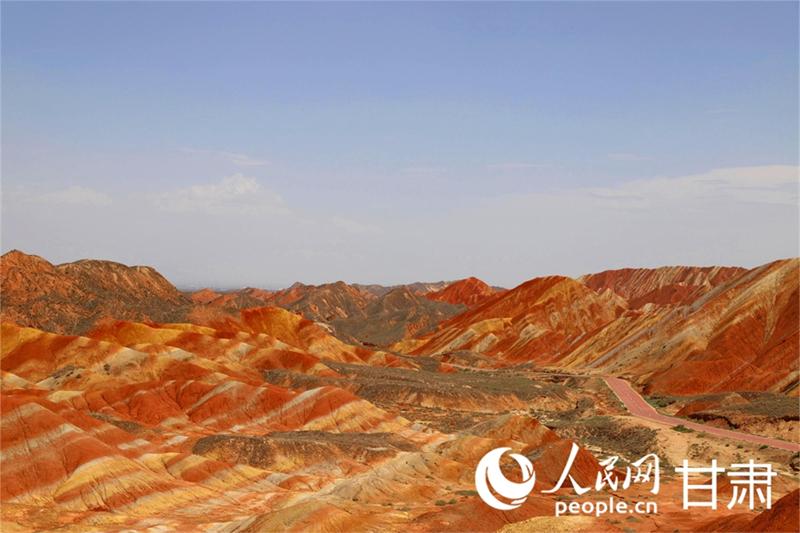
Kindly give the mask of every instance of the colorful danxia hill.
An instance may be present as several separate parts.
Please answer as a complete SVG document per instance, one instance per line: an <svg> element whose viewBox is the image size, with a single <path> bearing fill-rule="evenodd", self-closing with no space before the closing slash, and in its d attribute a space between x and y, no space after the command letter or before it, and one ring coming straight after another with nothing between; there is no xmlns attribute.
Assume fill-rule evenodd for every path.
<svg viewBox="0 0 800 533"><path fill-rule="evenodd" d="M573 278L558 276L533 279L507 291L475 279L394 286L298 283L287 289L182 292L153 269L91 259L57 266L39 257L13 250L2 257L0 530L5 531L358 531L581 532L800 531L799 307L800 259L779 260L753 269L691 266L614 270ZM517 508L503 512L487 505L476 492L475 469L486 452L502 447L529 459L536 475L534 489ZM693 475L691 483L717 487L718 508L684 507L684 481L675 466L728 466L752 460L772 468L771 505L739 503L730 476ZM623 480L630 465L650 453L660 458L660 491L653 495L651 483L596 487L602 460L619 457L611 473ZM658 510L633 514L556 514L556 504L609 500L656 503ZM511 482L523 481L517 463L506 453L500 469ZM566 481L556 489L570 457L574 459Z"/></svg>

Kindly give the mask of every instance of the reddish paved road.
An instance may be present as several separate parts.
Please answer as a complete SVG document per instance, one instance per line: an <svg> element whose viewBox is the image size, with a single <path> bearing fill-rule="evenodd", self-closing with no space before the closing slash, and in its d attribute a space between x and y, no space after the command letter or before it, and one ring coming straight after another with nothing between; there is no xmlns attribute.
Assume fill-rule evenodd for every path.
<svg viewBox="0 0 800 533"><path fill-rule="evenodd" d="M658 414L625 380L610 377L603 379L624 404L631 414L673 426L681 424L685 427L704 432L747 441L759 444L792 451L800 451L800 444L792 443L749 434L712 427Z"/></svg>
<svg viewBox="0 0 800 533"><path fill-rule="evenodd" d="M787 442L775 439L734 431L727 430L704 425L697 423L685 421L681 419L658 414L653 407L644 400L625 380L618 378L595 376L586 376L546 372L545 374L572 377L601 377L623 403L630 414L673 426L681 425L695 430L741 440L791 451L800 451L800 444ZM451 364L451 366L464 369L488 371L495 371L496 369L475 368L461 365Z"/></svg>

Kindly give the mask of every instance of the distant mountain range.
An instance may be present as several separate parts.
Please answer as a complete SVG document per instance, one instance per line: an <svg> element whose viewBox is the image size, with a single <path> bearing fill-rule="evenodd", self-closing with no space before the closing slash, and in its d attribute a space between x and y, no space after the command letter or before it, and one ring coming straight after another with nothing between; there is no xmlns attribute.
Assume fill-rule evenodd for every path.
<svg viewBox="0 0 800 533"><path fill-rule="evenodd" d="M56 266L39 257L13 250L2 257L2 321L60 334L84 334L112 320L148 323L218 323L239 319L241 311L265 306L282 308L308 320L346 344L370 347L390 347L394 352L437 357L444 362L462 353L489 359L499 365L529 363L548 367L627 376L649 392L689 394L735 390L767 390L798 394L798 259L781 260L750 270L737 267L675 267L612 270L573 279L559 276L532 279L513 289L498 291L474 277L454 282L418 283L393 287L337 283L316 286L297 283L279 292L250 288L223 294L205 289L186 296L150 267L131 267L108 261L85 260Z"/></svg>

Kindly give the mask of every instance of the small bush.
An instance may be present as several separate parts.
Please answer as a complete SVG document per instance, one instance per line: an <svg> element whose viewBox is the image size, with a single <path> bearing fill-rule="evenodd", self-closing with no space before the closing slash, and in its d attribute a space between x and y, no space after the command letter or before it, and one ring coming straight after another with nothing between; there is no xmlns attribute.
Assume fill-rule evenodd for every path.
<svg viewBox="0 0 800 533"><path fill-rule="evenodd" d="M759 448L759 450L763 450L768 448L768 446L766 445L761 445Z"/></svg>
<svg viewBox="0 0 800 533"><path fill-rule="evenodd" d="M678 425L671 428L671 429L678 432L689 433L694 432L694 430L690 428L685 427L682 423Z"/></svg>
<svg viewBox="0 0 800 533"><path fill-rule="evenodd" d="M456 493L455 494L463 496L478 496L478 492L473 490L458 490L454 492Z"/></svg>
<svg viewBox="0 0 800 533"><path fill-rule="evenodd" d="M410 511L410 508L408 507L400 507L396 510L404 512Z"/></svg>
<svg viewBox="0 0 800 533"><path fill-rule="evenodd" d="M452 499L448 501L448 504L453 505L451 504L456 504L457 502L457 500L456 499Z"/></svg>
<svg viewBox="0 0 800 533"><path fill-rule="evenodd" d="M436 506L442 506L446 505L446 502L443 500L437 500L435 503Z"/></svg>

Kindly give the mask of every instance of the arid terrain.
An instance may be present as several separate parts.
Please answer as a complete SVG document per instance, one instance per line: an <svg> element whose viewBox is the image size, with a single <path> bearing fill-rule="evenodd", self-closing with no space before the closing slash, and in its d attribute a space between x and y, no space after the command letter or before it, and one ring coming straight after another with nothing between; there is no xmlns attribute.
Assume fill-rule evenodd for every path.
<svg viewBox="0 0 800 533"><path fill-rule="evenodd" d="M368 531L581 532L800 531L800 516L799 295L800 259L779 260L753 269L685 266L610 271L573 278L558 276L532 279L508 290L475 279L387 287L339 282L316 286L297 284L279 292L250 288L223 293L207 289L185 294L153 269L91 259L57 266L17 250L2 256L2 451L0 495L2 531ZM735 490L726 474L716 476L718 508L683 508L683 480L674 467L743 464L752 459L772 467L771 510L763 503L729 505ZM518 508L504 512L488 506L476 493L475 470L484 454L503 446L531 461L536 477L534 489ZM555 516L557 503L609 501L656 502L656 513ZM649 453L660 459L660 491L653 495L651 483L622 484L627 468ZM681 424L639 415L605 378L622 378L656 410ZM620 486L596 488L601 462L613 456ZM522 481L518 465L506 454L501 467L509 481ZM570 457L575 442L578 448L566 483L552 493ZM712 476L699 473L691 483L711 486Z"/></svg>

